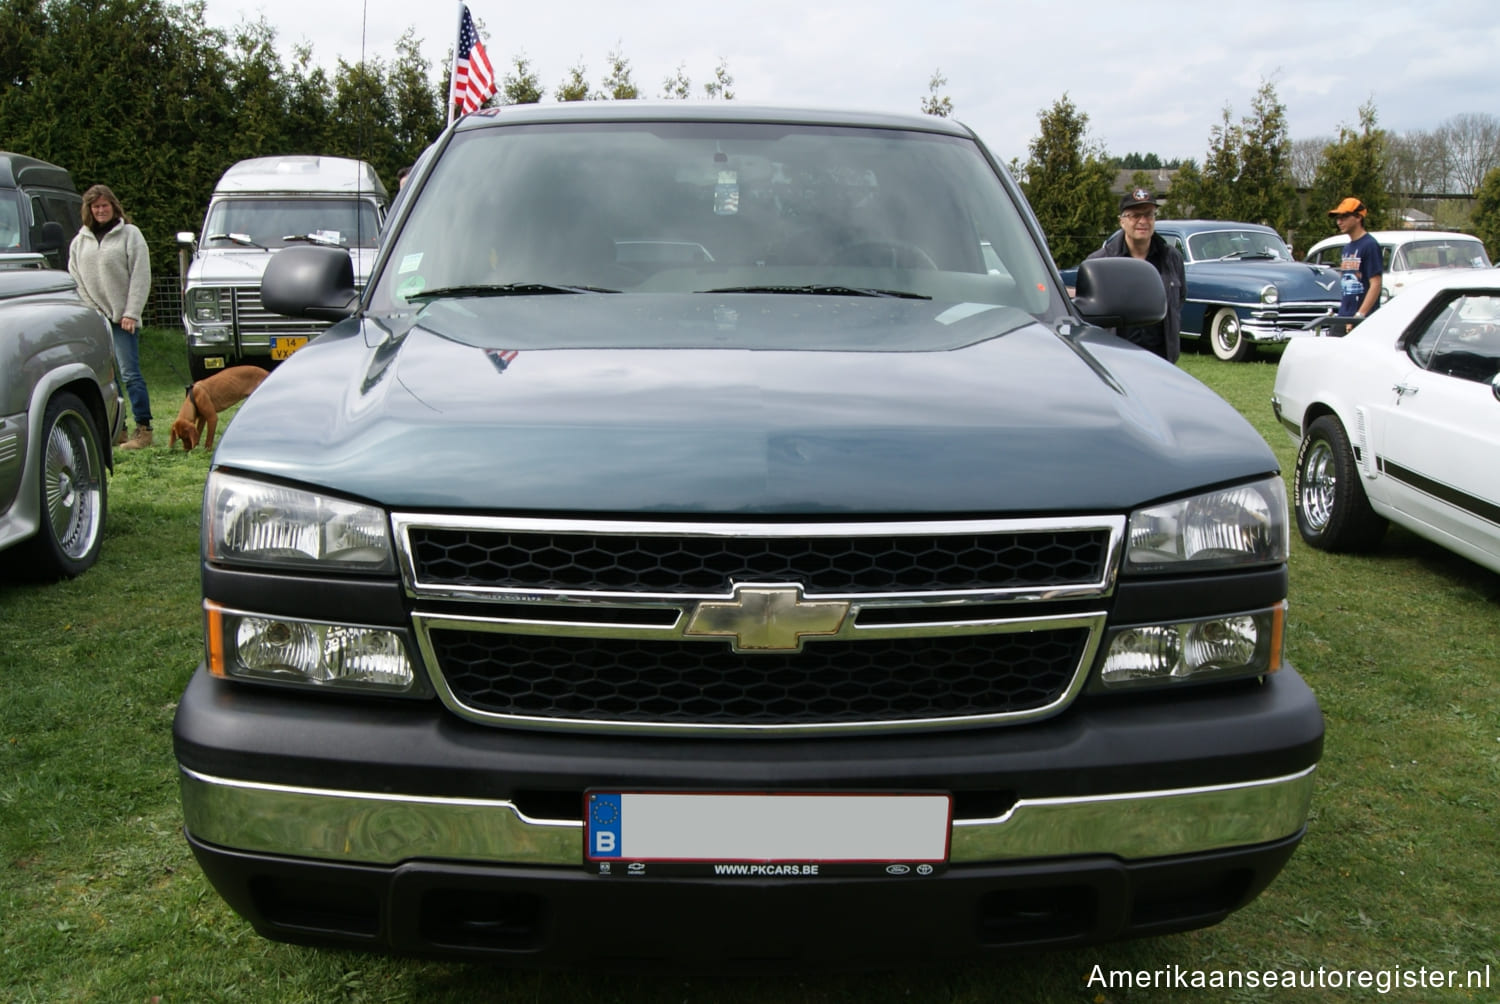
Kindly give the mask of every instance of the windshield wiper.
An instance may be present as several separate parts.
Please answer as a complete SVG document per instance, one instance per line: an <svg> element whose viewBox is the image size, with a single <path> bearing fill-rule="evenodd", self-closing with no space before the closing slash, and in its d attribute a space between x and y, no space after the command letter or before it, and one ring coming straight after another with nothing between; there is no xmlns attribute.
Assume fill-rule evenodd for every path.
<svg viewBox="0 0 1500 1004"><path fill-rule="evenodd" d="M294 234L292 235L285 235L280 239L284 242L306 242L322 246L330 246L337 247L342 245L337 239L332 239L323 236L311 234Z"/></svg>
<svg viewBox="0 0 1500 1004"><path fill-rule="evenodd" d="M1252 251L1235 251L1216 259L1217 261L1234 260L1241 260L1251 258L1260 258L1279 259L1280 256L1271 251L1263 250L1256 250Z"/></svg>
<svg viewBox="0 0 1500 1004"><path fill-rule="evenodd" d="M719 294L724 293L758 293L832 295L896 298L930 300L930 296L908 291L853 287L838 285L815 285L753 285L719 288L697 291L703 293Z"/></svg>
<svg viewBox="0 0 1500 1004"><path fill-rule="evenodd" d="M254 247L264 251L269 249L252 239L249 235L240 233L219 233L207 235L206 241L215 241L226 240L241 245Z"/></svg>
<svg viewBox="0 0 1500 1004"><path fill-rule="evenodd" d="M504 284L481 284L459 285L429 289L403 294L403 298L409 301L429 300L438 298L481 297L496 297L528 295L595 293L619 293L620 290L589 286L563 285L534 282L517 282Z"/></svg>

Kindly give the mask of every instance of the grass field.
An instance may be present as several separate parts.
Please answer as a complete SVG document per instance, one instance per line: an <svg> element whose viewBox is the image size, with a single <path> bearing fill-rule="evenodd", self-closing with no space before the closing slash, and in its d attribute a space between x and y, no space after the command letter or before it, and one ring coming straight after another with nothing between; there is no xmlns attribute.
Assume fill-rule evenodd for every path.
<svg viewBox="0 0 1500 1004"><path fill-rule="evenodd" d="M1318 693L1327 721L1327 740L1307 838L1279 880L1251 906L1209 931L958 968L898 969L887 973L650 971L534 973L291 947L262 940L224 906L203 880L181 836L170 726L176 700L201 655L197 554L200 494L209 458L165 450L165 432L182 396L180 333L152 329L143 352L160 438L155 448L121 455L112 478L104 559L78 580L43 586L0 580L0 1000L144 1002L494 1001L533 1004L640 1002L1011 1002L1412 1000L1500 1001L1500 613L1500 577L1396 529L1372 557L1331 556L1309 550L1293 535L1288 646L1291 659ZM1103 971L1288 971L1324 981L1325 989L1118 989L1089 983L1096 966ZM1235 366L1191 355L1182 364L1239 407L1291 467L1290 442L1272 425L1269 401L1276 359ZM1390 973L1489 969L1490 988L1330 989L1334 972Z"/></svg>

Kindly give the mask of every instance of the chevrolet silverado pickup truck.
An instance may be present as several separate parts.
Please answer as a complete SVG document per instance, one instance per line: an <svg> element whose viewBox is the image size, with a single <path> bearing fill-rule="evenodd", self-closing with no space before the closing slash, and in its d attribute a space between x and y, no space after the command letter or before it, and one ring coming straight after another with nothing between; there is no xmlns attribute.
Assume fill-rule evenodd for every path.
<svg viewBox="0 0 1500 1004"><path fill-rule="evenodd" d="M630 102L511 107L468 114L443 133L410 182L363 291L344 249L292 246L273 256L262 287L268 310L334 323L270 375L220 442L204 493L202 572L205 651L174 719L186 835L210 883L262 936L295 942L537 965L667 957L701 963L969 957L1172 932L1217 923L1266 888L1303 837L1324 730L1315 696L1284 657L1288 537L1286 491L1272 450L1234 409L1184 372L1101 329L1161 318L1166 298L1151 266L1127 259L1085 262L1069 299L1018 186L970 129L936 117Z"/></svg>

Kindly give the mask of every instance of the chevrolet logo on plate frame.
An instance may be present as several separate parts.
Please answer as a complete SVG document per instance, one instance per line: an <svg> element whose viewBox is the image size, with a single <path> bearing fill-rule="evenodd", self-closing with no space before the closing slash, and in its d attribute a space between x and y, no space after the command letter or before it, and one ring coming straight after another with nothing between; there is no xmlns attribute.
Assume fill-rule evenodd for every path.
<svg viewBox="0 0 1500 1004"><path fill-rule="evenodd" d="M849 601L805 601L801 585L736 585L732 599L727 601L703 601L697 605L683 633L686 637L731 638L734 652L796 652L802 650L804 638L834 636L840 632L851 608Z"/></svg>

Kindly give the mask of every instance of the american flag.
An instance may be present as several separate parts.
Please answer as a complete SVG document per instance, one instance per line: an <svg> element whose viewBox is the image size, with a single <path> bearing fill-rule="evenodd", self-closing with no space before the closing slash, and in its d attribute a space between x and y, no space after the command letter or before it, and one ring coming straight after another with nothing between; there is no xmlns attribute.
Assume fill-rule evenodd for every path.
<svg viewBox="0 0 1500 1004"><path fill-rule="evenodd" d="M476 30L468 7L463 5L452 82L452 96L450 104L458 104L461 115L478 109L488 97L495 93L497 88L494 72L483 43Z"/></svg>
<svg viewBox="0 0 1500 1004"><path fill-rule="evenodd" d="M485 354L497 371L502 374L508 369L510 365L519 354L517 350L485 350Z"/></svg>

